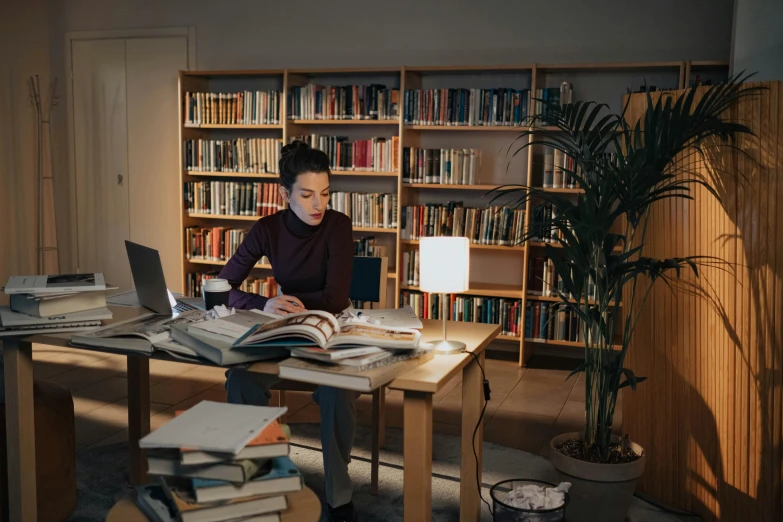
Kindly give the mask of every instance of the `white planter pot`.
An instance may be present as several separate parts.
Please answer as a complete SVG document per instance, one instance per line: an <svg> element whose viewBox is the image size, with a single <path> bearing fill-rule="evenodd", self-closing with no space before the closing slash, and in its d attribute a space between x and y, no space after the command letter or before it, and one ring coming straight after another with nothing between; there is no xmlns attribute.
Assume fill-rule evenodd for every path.
<svg viewBox="0 0 783 522"><path fill-rule="evenodd" d="M569 491L570 501L566 511L566 519L570 522L624 522L636 487L637 479L643 474L646 458L642 447L632 442L631 449L642 457L633 462L617 464L606 464L587 462L564 455L556 449L557 445L567 440L582 439L582 432L573 432L557 436L550 441L550 461L560 474L561 481L571 482L572 486Z"/></svg>

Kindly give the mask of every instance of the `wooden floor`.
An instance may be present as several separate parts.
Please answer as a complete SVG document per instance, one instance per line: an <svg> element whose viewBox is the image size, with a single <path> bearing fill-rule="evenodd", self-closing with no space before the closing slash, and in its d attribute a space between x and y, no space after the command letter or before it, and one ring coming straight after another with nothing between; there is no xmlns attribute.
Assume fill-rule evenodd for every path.
<svg viewBox="0 0 783 522"><path fill-rule="evenodd" d="M529 368L519 368L515 361L488 358L484 369L491 386L491 397L485 412L485 440L547 456L549 439L557 434L581 429L584 422L584 390L581 378L566 379L571 367L577 364L577 360L534 356ZM122 356L65 348L34 346L35 378L57 383L73 391L77 449L127 440L127 391L126 358ZM175 411L187 408L204 399L225 401L224 370L155 360L150 363L151 428L155 429L173 417ZM461 384L458 377L434 396L434 425L437 432L460 436ZM318 407L312 401L309 393L287 392L288 423L318 422ZM402 427L402 394L398 390L387 393L387 426ZM363 395L357 403L360 424L369 425L371 417L371 396ZM618 403L616 420L619 427L621 407Z"/></svg>

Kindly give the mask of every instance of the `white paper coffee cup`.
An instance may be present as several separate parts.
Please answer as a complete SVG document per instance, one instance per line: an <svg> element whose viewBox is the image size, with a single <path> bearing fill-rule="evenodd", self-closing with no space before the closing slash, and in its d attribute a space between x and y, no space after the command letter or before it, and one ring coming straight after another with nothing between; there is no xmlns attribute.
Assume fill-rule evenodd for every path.
<svg viewBox="0 0 783 522"><path fill-rule="evenodd" d="M202 293L206 309L209 310L219 305L228 306L231 287L227 280L219 278L206 279L202 287Z"/></svg>

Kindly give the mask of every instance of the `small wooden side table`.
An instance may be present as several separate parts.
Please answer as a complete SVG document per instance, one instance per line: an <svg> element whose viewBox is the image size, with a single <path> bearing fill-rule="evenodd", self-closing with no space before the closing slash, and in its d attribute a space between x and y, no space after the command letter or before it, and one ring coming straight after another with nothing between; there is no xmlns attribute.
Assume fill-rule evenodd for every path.
<svg viewBox="0 0 783 522"><path fill-rule="evenodd" d="M311 489L305 487L302 491L287 495L288 509L281 513L281 522L318 522L321 515L321 502ZM106 522L149 522L149 520L137 506L133 497L133 493L129 492L115 504L107 515Z"/></svg>

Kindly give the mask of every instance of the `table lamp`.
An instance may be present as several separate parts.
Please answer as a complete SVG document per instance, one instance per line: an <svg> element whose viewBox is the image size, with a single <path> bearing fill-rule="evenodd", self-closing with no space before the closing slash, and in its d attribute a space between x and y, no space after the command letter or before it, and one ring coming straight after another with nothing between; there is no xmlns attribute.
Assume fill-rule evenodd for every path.
<svg viewBox="0 0 783 522"><path fill-rule="evenodd" d="M425 237L420 240L420 289L424 292L442 294L443 340L433 341L436 352L442 354L459 353L465 350L466 344L458 341L447 340L447 319L449 307L446 294L465 292L469 287L469 240L465 237Z"/></svg>

